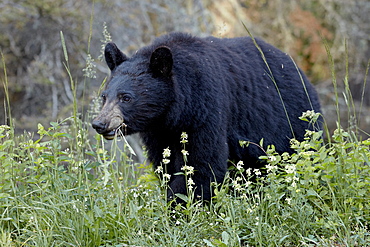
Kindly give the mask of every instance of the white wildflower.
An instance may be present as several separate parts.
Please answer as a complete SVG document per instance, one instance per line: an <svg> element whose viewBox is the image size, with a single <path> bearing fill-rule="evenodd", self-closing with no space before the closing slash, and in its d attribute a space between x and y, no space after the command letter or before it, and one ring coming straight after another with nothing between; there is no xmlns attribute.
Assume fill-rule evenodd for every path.
<svg viewBox="0 0 370 247"><path fill-rule="evenodd" d="M162 166L158 166L155 171L155 173L159 173L157 174L162 173L163 173L163 167Z"/></svg>
<svg viewBox="0 0 370 247"><path fill-rule="evenodd" d="M277 160L275 156L270 156L268 157L271 162L273 162Z"/></svg>
<svg viewBox="0 0 370 247"><path fill-rule="evenodd" d="M259 169L255 169L253 170L256 176L260 176L261 175L261 171Z"/></svg>
<svg viewBox="0 0 370 247"><path fill-rule="evenodd" d="M240 183L239 185L239 181L242 181L242 178L240 177L236 177L235 180L232 181L232 185L235 190L240 191L242 190L242 187Z"/></svg>
<svg viewBox="0 0 370 247"><path fill-rule="evenodd" d="M291 202L292 198L286 198L285 200L290 206L291 204Z"/></svg>
<svg viewBox="0 0 370 247"><path fill-rule="evenodd" d="M316 131L306 130L305 136L312 136L315 132Z"/></svg>
<svg viewBox="0 0 370 247"><path fill-rule="evenodd" d="M251 168L248 168L246 171L247 176L250 177L252 173L251 170Z"/></svg>
<svg viewBox="0 0 370 247"><path fill-rule="evenodd" d="M315 115L315 111L311 110L309 110L307 111L302 113L302 118L313 118Z"/></svg>
<svg viewBox="0 0 370 247"><path fill-rule="evenodd" d="M255 218L257 222L256 221L255 225L259 225L259 217L257 217Z"/></svg>
<svg viewBox="0 0 370 247"><path fill-rule="evenodd" d="M245 183L245 187L247 187L251 185L253 183L250 181L246 181Z"/></svg>
<svg viewBox="0 0 370 247"><path fill-rule="evenodd" d="M185 173L185 175L189 175L194 173L194 167L186 165L185 165L180 169L183 170Z"/></svg>
<svg viewBox="0 0 370 247"><path fill-rule="evenodd" d="M162 163L166 165L171 162L170 161L169 159L164 159L163 158Z"/></svg>
<svg viewBox="0 0 370 247"><path fill-rule="evenodd" d="M187 133L186 132L182 132L181 137L181 139L187 139L188 137Z"/></svg>
<svg viewBox="0 0 370 247"><path fill-rule="evenodd" d="M243 161L239 161L236 165L237 170L241 170L242 169L244 165Z"/></svg>
<svg viewBox="0 0 370 247"><path fill-rule="evenodd" d="M171 153L170 149L169 148L168 146L165 150L164 148L163 155L164 158L170 157Z"/></svg>
<svg viewBox="0 0 370 247"><path fill-rule="evenodd" d="M291 185L294 189L297 185L295 181L293 181Z"/></svg>
<svg viewBox="0 0 370 247"><path fill-rule="evenodd" d="M163 175L164 179L167 179L167 181L170 180L171 176L172 175L166 173L164 174Z"/></svg>
<svg viewBox="0 0 370 247"><path fill-rule="evenodd" d="M286 173L291 174L295 173L296 169L296 166L293 164L289 165L286 165L285 169Z"/></svg>
<svg viewBox="0 0 370 247"><path fill-rule="evenodd" d="M304 149L307 150L311 148L311 145L309 144L304 144Z"/></svg>
<svg viewBox="0 0 370 247"><path fill-rule="evenodd" d="M192 178L188 178L187 185L188 185L188 189L191 190L193 189L193 185L195 185L194 180L193 182Z"/></svg>
<svg viewBox="0 0 370 247"><path fill-rule="evenodd" d="M188 140L188 136L186 132L182 132L181 137L181 141L179 142L184 144L188 142L187 138Z"/></svg>
<svg viewBox="0 0 370 247"><path fill-rule="evenodd" d="M267 173L268 173L277 169L277 167L273 165L269 164L266 165Z"/></svg>

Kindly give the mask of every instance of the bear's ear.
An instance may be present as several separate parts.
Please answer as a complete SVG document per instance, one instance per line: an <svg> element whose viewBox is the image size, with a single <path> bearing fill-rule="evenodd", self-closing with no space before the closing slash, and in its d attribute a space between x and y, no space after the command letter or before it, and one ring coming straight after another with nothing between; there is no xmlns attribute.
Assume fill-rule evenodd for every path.
<svg viewBox="0 0 370 247"><path fill-rule="evenodd" d="M150 70L153 74L156 77L160 76L169 77L171 73L173 64L172 52L171 52L170 48L163 46L156 48L151 55L149 69L150 67Z"/></svg>
<svg viewBox="0 0 370 247"><path fill-rule="evenodd" d="M107 64L111 71L112 71L122 63L127 60L127 59L126 55L122 53L114 43L110 42L105 47L105 59Z"/></svg>

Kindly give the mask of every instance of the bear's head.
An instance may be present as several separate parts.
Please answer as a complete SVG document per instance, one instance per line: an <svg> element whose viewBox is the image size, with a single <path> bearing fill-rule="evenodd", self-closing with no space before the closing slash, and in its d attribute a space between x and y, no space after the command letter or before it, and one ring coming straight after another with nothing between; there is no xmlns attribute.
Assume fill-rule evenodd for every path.
<svg viewBox="0 0 370 247"><path fill-rule="evenodd" d="M113 139L117 132L126 135L132 134L138 132L144 132L163 124L159 120L163 120L171 104L174 100L174 93L172 75L173 60L171 49L165 46L149 47L137 52L133 57L129 58L116 47L115 43L108 43L105 48L105 59L108 66L111 71L111 77L107 82L104 90L101 95L103 104L102 109L98 116L92 122L92 126L98 133L103 135L107 139Z"/></svg>

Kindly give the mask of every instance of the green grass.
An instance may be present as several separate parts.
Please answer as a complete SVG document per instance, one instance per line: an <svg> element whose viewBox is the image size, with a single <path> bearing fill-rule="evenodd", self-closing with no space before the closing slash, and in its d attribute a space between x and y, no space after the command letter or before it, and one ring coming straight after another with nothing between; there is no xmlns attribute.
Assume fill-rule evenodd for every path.
<svg viewBox="0 0 370 247"><path fill-rule="evenodd" d="M223 186L216 189L216 195L212 204L203 206L196 202L190 202L185 206L171 209L165 200L163 184L156 180L150 168L140 165L133 169L133 163L125 153L113 149L110 153L102 147L104 142L98 135L91 141L79 142L84 137L69 135L65 124L76 124L72 117L61 123L54 123L47 129L39 125L40 138L33 142L29 134L14 138L12 128L5 126L0 127L0 158L1 162L0 189L0 246L331 246L365 246L370 244L369 226L370 214L369 146L370 140L355 142L349 140L349 134L343 130L334 133L331 144L322 145L319 132L309 132L304 142L292 142L292 147L297 150L297 154L276 154L271 146L264 158L269 162L267 176L250 184L248 177L241 176L250 172L240 173L240 178L228 178ZM121 155L122 164L116 164L114 155ZM240 172L246 169L239 166Z"/></svg>
<svg viewBox="0 0 370 247"><path fill-rule="evenodd" d="M37 133L26 133L15 137L13 124L0 126L0 246L236 246L370 246L370 160L370 139L360 141L355 131L338 128L325 143L320 137L323 132L307 132L305 142L292 141L292 147L297 152L292 155L275 153L273 145L266 151L267 175L252 182L248 179L254 174L259 174L259 170L249 170L240 163L235 168L236 176L225 180L223 185L215 188L215 197L210 205L202 205L187 198L187 205L171 208L165 200L166 181L159 181L149 166L134 163L127 146L124 150L119 149L116 139L109 150L107 144L98 134L90 138L88 133L89 117L78 112L78 103L75 97L72 116L60 122L52 122L48 128L39 124ZM66 68L69 72L67 47L63 41ZM304 116L301 121L310 121L318 116ZM10 103L6 102L7 115L11 118ZM69 73L72 88L76 88L76 83ZM179 136L180 140L186 145L184 138ZM336 83L333 69L333 83ZM350 94L346 86L346 96ZM354 104L348 103L349 109Z"/></svg>

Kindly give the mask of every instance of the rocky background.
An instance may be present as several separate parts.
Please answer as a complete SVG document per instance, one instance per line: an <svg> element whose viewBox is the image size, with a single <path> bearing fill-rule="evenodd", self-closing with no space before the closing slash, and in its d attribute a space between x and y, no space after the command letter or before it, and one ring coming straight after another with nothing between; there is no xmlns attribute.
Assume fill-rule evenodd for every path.
<svg viewBox="0 0 370 247"><path fill-rule="evenodd" d="M360 134L370 133L370 73L366 72L370 57L370 0L277 0L273 1L255 0L115 0L76 1L71 0L0 0L0 49L2 58L0 64L0 124L6 124L11 117L18 133L36 130L39 122L44 124L71 116L74 96L78 99L79 112L84 120L89 121L96 110L94 106L100 84L110 72L102 59L102 47L106 41L113 40L126 54L131 54L140 47L150 43L156 36L173 31L187 32L201 36L233 37L248 35L246 28L255 36L261 37L270 43L291 55L315 85L320 94L324 113L330 130L335 128L338 120L337 105L339 106L342 126L354 128L358 125ZM68 63L66 63L62 46L61 33L62 31L68 53ZM8 83L7 88L10 102L11 116L9 116L4 87ZM338 88L338 99L336 101L335 84ZM70 75L74 83L75 91L71 83Z"/></svg>

